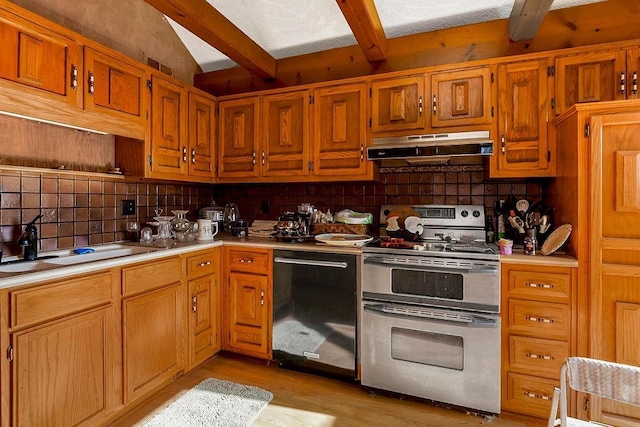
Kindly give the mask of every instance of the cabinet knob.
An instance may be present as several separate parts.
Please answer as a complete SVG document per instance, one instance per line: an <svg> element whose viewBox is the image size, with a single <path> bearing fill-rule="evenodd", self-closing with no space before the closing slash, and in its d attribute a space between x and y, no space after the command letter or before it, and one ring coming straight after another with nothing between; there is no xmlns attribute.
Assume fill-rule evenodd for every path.
<svg viewBox="0 0 640 427"><path fill-rule="evenodd" d="M95 91L95 78L94 73L90 72L88 74L88 91L90 95L94 95Z"/></svg>
<svg viewBox="0 0 640 427"><path fill-rule="evenodd" d="M364 146L365 145L361 144L360 149L360 161L363 162L364 160Z"/></svg>
<svg viewBox="0 0 640 427"><path fill-rule="evenodd" d="M206 262L202 262L198 264L198 267L204 267L212 264L212 262L210 261L204 261Z"/></svg>
<svg viewBox="0 0 640 427"><path fill-rule="evenodd" d="M419 97L418 110L420 115L422 115L423 111L423 97L421 96Z"/></svg>
<svg viewBox="0 0 640 427"><path fill-rule="evenodd" d="M504 154L506 153L506 140L504 135L501 135L501 153Z"/></svg>
<svg viewBox="0 0 640 427"><path fill-rule="evenodd" d="M637 71L633 71L632 76L632 92L633 94L637 94L638 92L638 73Z"/></svg>
<svg viewBox="0 0 640 427"><path fill-rule="evenodd" d="M261 306L264 306L264 290L261 290L261 294L260 295L261 299L260 304L261 302Z"/></svg>
<svg viewBox="0 0 640 427"><path fill-rule="evenodd" d="M433 114L435 115L437 112L437 99L436 95L433 95L432 104Z"/></svg>
<svg viewBox="0 0 640 427"><path fill-rule="evenodd" d="M193 293L195 294L192 294L192 310L194 313L197 312L197 294Z"/></svg>
<svg viewBox="0 0 640 427"><path fill-rule="evenodd" d="M262 151L262 165L265 165L266 161L266 156L265 151Z"/></svg>
<svg viewBox="0 0 640 427"><path fill-rule="evenodd" d="M624 72L621 72L620 75L620 93L624 95L625 94L626 86L626 77Z"/></svg>
<svg viewBox="0 0 640 427"><path fill-rule="evenodd" d="M196 153L195 149L192 149L191 154L191 161L194 165L196 162Z"/></svg>
<svg viewBox="0 0 640 427"><path fill-rule="evenodd" d="M183 146L182 150L183 158L183 162L187 162L187 150L186 146Z"/></svg>
<svg viewBox="0 0 640 427"><path fill-rule="evenodd" d="M71 74L70 85L73 90L77 90L78 78L78 71L77 66L73 65L72 64L71 70Z"/></svg>
<svg viewBox="0 0 640 427"><path fill-rule="evenodd" d="M256 154L254 151L252 154L252 164L255 165L256 163Z"/></svg>

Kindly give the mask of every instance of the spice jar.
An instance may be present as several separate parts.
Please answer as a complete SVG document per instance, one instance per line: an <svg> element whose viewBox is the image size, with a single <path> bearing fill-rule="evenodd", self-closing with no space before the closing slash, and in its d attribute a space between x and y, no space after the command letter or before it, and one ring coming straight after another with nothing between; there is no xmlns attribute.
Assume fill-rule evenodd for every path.
<svg viewBox="0 0 640 427"><path fill-rule="evenodd" d="M524 244L524 255L535 255L536 251L537 244L536 233L536 228L530 228L525 230L525 237L523 242Z"/></svg>

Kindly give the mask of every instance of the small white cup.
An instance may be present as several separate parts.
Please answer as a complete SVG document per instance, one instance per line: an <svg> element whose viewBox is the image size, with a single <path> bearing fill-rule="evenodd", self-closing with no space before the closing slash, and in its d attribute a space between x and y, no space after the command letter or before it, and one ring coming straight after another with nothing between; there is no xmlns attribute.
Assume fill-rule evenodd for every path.
<svg viewBox="0 0 640 427"><path fill-rule="evenodd" d="M201 241L206 240L213 240L214 236L218 234L218 223L214 222L210 219L198 219L197 224L198 222L198 227L199 233L197 239Z"/></svg>

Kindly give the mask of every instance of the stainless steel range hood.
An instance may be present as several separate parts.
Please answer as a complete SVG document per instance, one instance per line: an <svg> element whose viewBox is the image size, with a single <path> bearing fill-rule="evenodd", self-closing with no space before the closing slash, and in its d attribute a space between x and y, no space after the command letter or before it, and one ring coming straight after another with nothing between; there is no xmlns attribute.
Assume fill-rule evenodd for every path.
<svg viewBox="0 0 640 427"><path fill-rule="evenodd" d="M490 131L473 131L452 133L416 135L394 137L374 138L372 146L367 149L367 158L371 160L380 161L384 164L391 165L397 164L399 159L403 163L417 164L450 163L476 163L486 156L493 155L493 142L490 138ZM396 160L396 162L387 162L387 160Z"/></svg>

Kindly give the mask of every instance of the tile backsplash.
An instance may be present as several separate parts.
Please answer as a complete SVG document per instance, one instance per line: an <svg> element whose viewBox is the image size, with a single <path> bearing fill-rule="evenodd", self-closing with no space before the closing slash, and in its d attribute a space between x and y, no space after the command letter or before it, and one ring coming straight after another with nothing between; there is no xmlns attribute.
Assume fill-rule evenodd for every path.
<svg viewBox="0 0 640 427"><path fill-rule="evenodd" d="M487 208L487 215L493 215L493 202L512 194L516 197L536 201L542 198L544 180L490 180L485 178L486 172L482 165L382 169L380 182L285 184L197 184L141 181L95 174L52 173L36 169L0 170L0 229L5 245L5 254L20 254L22 249L15 244L25 224L42 212L43 218L36 223L39 231L40 250L44 251L120 241L126 239L125 224L134 217L142 224L153 220L154 209L161 207L166 215L177 209L189 209L188 219L196 219L198 209L209 205L212 198L219 204L233 202L238 205L242 218L251 221L258 219L274 220L282 213L296 210L296 206L304 201L314 204L318 209L336 211L347 208L362 212L372 212L377 218L381 204L481 204ZM136 215L124 216L120 215L120 202L124 199L136 200Z"/></svg>

